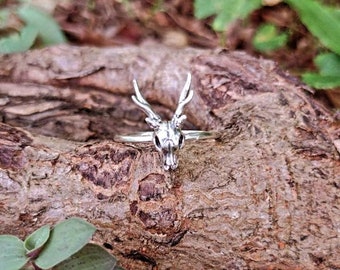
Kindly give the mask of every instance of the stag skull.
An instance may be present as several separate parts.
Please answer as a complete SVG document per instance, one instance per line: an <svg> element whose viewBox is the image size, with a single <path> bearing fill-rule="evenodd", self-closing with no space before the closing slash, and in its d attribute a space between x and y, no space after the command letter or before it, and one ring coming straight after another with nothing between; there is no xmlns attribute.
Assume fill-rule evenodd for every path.
<svg viewBox="0 0 340 270"><path fill-rule="evenodd" d="M178 165L176 154L176 151L182 148L184 144L185 136L181 130L182 124L186 117L186 116L182 114L184 106L193 98L193 92L190 88L191 80L191 74L189 73L184 87L180 95L179 101L174 115L171 121L163 121L159 115L153 111L149 103L145 100L141 94L135 79L133 82L135 93L132 97L133 101L145 112L147 116L145 120L153 130L153 142L156 148L163 156L163 166L165 170L176 169Z"/></svg>

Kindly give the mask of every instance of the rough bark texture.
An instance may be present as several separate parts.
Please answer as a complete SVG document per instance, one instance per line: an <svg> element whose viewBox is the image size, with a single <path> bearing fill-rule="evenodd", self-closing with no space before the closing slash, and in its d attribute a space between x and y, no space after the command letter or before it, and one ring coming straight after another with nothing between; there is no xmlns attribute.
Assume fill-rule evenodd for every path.
<svg viewBox="0 0 340 270"><path fill-rule="evenodd" d="M0 109L2 121L0 128L0 234L8 233L23 237L43 224L52 224L71 216L83 217L98 227L94 240L111 251L126 269L340 269L340 218L339 199L340 183L339 154L336 150L338 129L329 113L308 94L294 78L280 71L273 62L253 58L241 52L229 52L224 50L208 51L194 49L176 50L160 46L145 45L140 47L111 48L103 49L63 46L0 57ZM223 132L220 139L187 143L179 155L180 161L179 168L171 173L163 171L159 155L151 145L131 145L112 142L113 134L131 131L145 130L144 115L130 100L132 78L137 78L144 95L162 116L170 118L188 71L192 73L195 96L185 109L188 117L186 128L213 129Z"/></svg>

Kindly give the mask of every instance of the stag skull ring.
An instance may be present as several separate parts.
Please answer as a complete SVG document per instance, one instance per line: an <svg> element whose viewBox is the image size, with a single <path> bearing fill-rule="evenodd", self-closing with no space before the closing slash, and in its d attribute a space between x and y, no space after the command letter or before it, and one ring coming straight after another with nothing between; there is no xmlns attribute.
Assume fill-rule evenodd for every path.
<svg viewBox="0 0 340 270"><path fill-rule="evenodd" d="M118 142L138 143L139 142L152 142L157 150L162 154L163 160L163 168L166 170L175 170L178 166L178 161L175 153L180 149L183 148L185 140L215 138L218 133L210 131L188 130L181 130L182 124L187 117L183 113L184 106L189 103L193 96L193 90L190 89L191 81L191 74L188 73L186 82L180 95L179 102L173 117L170 121L163 121L159 115L153 111L150 104L144 99L140 91L136 80L133 80L133 85L135 93L132 97L132 99L136 105L140 107L140 109L144 111L147 116L145 120L153 131L147 132L140 132L124 135L116 135L114 140Z"/></svg>

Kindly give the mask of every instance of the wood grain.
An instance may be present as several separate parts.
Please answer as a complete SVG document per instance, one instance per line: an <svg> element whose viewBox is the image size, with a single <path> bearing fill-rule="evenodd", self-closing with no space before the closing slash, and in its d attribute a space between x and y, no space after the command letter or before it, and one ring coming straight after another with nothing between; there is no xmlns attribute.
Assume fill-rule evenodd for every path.
<svg viewBox="0 0 340 270"><path fill-rule="evenodd" d="M23 237L43 224L52 224L71 216L83 217L99 228L93 241L108 248L126 269L340 269L340 196L340 170L339 155L333 143L339 139L339 130L330 112L317 102L300 82L277 67L272 61L254 58L244 53L221 50L202 50L191 48L177 50L160 45L146 44L138 47L106 48L73 47L65 45L13 55L0 55L0 186L0 234L14 234ZM185 127L221 131L223 136L218 140L188 142L179 155L180 161L179 168L171 173L163 171L159 155L151 145L115 143L112 138L117 133L147 130L143 114L131 101L132 88L131 81L136 78L145 97L162 117L171 118L188 71L193 75L194 98L184 110L188 117Z"/></svg>

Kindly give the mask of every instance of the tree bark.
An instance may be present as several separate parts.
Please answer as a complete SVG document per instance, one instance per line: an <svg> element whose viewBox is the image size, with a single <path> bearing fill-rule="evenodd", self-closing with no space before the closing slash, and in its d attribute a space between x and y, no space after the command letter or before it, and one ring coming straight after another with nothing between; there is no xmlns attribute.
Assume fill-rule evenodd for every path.
<svg viewBox="0 0 340 270"><path fill-rule="evenodd" d="M0 234L13 234L22 238L42 225L55 223L71 216L82 217L99 228L93 241L104 246L117 257L125 269L340 269L340 192L339 131L331 114L311 97L309 92L296 79L280 70L272 61L254 58L242 52L201 50L192 48L177 50L159 45L147 44L139 47L105 48L72 47L65 45L8 56L0 56L0 135ZM123 144L112 141L115 134L147 130L143 114L131 101L132 79L136 78L145 97L162 117L171 118L188 71L193 75L194 99L184 108L188 118L184 128L221 131L220 139L188 142L179 153L179 169L168 172L163 170L159 154L151 144Z"/></svg>

